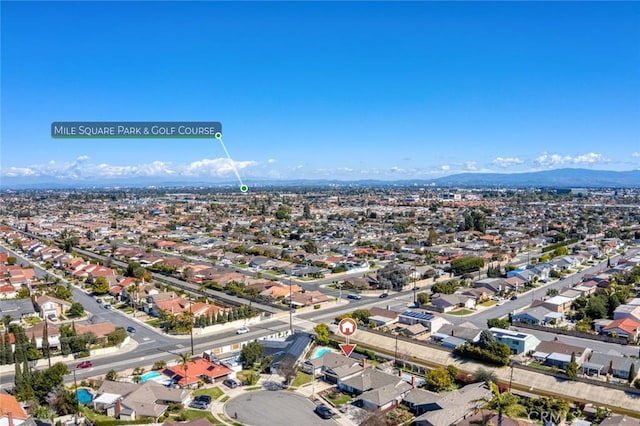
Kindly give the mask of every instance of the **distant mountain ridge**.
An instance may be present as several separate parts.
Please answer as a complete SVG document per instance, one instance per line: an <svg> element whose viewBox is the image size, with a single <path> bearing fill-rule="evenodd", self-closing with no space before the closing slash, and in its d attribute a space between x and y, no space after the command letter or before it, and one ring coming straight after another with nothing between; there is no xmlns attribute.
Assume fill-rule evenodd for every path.
<svg viewBox="0 0 640 426"><path fill-rule="evenodd" d="M436 185L449 186L496 186L529 187L533 186L552 187L640 187L640 170L624 171L614 171L568 168L534 172L514 173L503 174L499 173L465 173L452 175L434 179Z"/></svg>
<svg viewBox="0 0 640 426"><path fill-rule="evenodd" d="M622 171L612 171L570 168L543 171L515 173L462 173L431 179L417 179L377 180L373 179L363 180L317 179L246 179L245 183L250 187L285 187L358 186L362 187L399 186L473 187L545 187L558 188L581 187L599 187L640 188L640 170ZM229 179L205 180L201 178L189 180L185 179L169 180L165 177L146 177L107 179L59 179L49 176L38 176L36 177L3 177L0 183L0 190L13 189L61 189L84 188L129 187L201 187L205 186L224 187L240 186L237 182Z"/></svg>

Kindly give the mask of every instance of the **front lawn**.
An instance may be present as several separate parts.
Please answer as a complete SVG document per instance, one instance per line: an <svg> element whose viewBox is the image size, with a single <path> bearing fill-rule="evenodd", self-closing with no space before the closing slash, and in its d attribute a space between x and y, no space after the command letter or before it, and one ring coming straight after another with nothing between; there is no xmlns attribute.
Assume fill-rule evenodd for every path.
<svg viewBox="0 0 640 426"><path fill-rule="evenodd" d="M482 302L477 305L484 307L489 307L494 306L497 302L493 300L488 300L483 302Z"/></svg>
<svg viewBox="0 0 640 426"><path fill-rule="evenodd" d="M195 396L202 395L207 395L211 396L212 400L217 400L218 398L224 394L224 392L218 387L214 387L212 388L205 388L199 389L193 392L194 397Z"/></svg>
<svg viewBox="0 0 640 426"><path fill-rule="evenodd" d="M157 327L161 322L162 321L158 318L155 318L148 321L146 321L146 324L152 327Z"/></svg>
<svg viewBox="0 0 640 426"><path fill-rule="evenodd" d="M298 371L295 378L293 380L291 384L291 386L296 387L298 387L311 382L312 380L312 375L310 374L305 373L301 371Z"/></svg>
<svg viewBox="0 0 640 426"><path fill-rule="evenodd" d="M183 411L183 415L186 420L190 421L205 417L214 425L220 425L221 423L217 421L213 416L210 411L200 410L192 410L188 409Z"/></svg>
<svg viewBox="0 0 640 426"><path fill-rule="evenodd" d="M448 314L453 315L459 315L457 316L467 315L472 313L474 312L468 309L462 308L463 309L459 309L449 312L448 313Z"/></svg>
<svg viewBox="0 0 640 426"><path fill-rule="evenodd" d="M330 401L333 405L337 406L347 404L349 403L353 400L350 396L338 391L330 391L326 393L325 398Z"/></svg>

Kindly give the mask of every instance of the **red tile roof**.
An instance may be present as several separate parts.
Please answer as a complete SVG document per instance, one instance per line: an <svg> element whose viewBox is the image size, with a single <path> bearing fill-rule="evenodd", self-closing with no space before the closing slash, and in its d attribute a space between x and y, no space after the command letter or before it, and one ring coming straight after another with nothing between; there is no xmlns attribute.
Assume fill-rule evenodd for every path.
<svg viewBox="0 0 640 426"><path fill-rule="evenodd" d="M214 380L228 375L233 372L228 368L219 364L215 364L207 360L200 358L188 362L186 373L184 367L179 364L173 367L169 367L165 370L165 374L169 376L176 381L179 386L187 386L196 383L200 380L200 377L206 377L210 380Z"/></svg>

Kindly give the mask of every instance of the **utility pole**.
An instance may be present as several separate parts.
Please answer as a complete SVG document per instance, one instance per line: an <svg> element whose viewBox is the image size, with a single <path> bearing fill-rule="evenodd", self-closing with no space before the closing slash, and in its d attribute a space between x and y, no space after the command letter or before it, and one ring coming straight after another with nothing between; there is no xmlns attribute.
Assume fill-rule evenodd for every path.
<svg viewBox="0 0 640 426"><path fill-rule="evenodd" d="M289 279L289 316L290 328L290 332L291 336L293 334L292 319L293 308L292 301L292 281L290 276Z"/></svg>
<svg viewBox="0 0 640 426"><path fill-rule="evenodd" d="M189 310L190 316L189 314L190 328L190 338L191 352L192 356L195 355L194 350L193 332L194 320L192 312L192 297L190 294L189 299Z"/></svg>
<svg viewBox="0 0 640 426"><path fill-rule="evenodd" d="M415 276L416 270L414 266L412 269L412 273L411 277L413 282L413 294L414 298L413 303L414 303L414 307L417 306L417 296L416 292L417 292L416 280Z"/></svg>

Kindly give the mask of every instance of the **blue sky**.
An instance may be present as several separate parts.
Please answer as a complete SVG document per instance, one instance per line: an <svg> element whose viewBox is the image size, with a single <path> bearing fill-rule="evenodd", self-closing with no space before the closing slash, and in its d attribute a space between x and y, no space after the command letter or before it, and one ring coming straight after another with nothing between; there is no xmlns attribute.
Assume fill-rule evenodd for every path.
<svg viewBox="0 0 640 426"><path fill-rule="evenodd" d="M168 177L230 179L235 177L220 145L214 140L160 140L50 139L49 128L51 121L222 121L225 142L242 177L374 179L428 178L467 171L517 172L566 167L625 170L640 168L640 3L550 2L404 2L261 2L257 3L193 2L84 2L2 2L2 143L0 177L9 178L54 176L74 179L95 178Z"/></svg>

